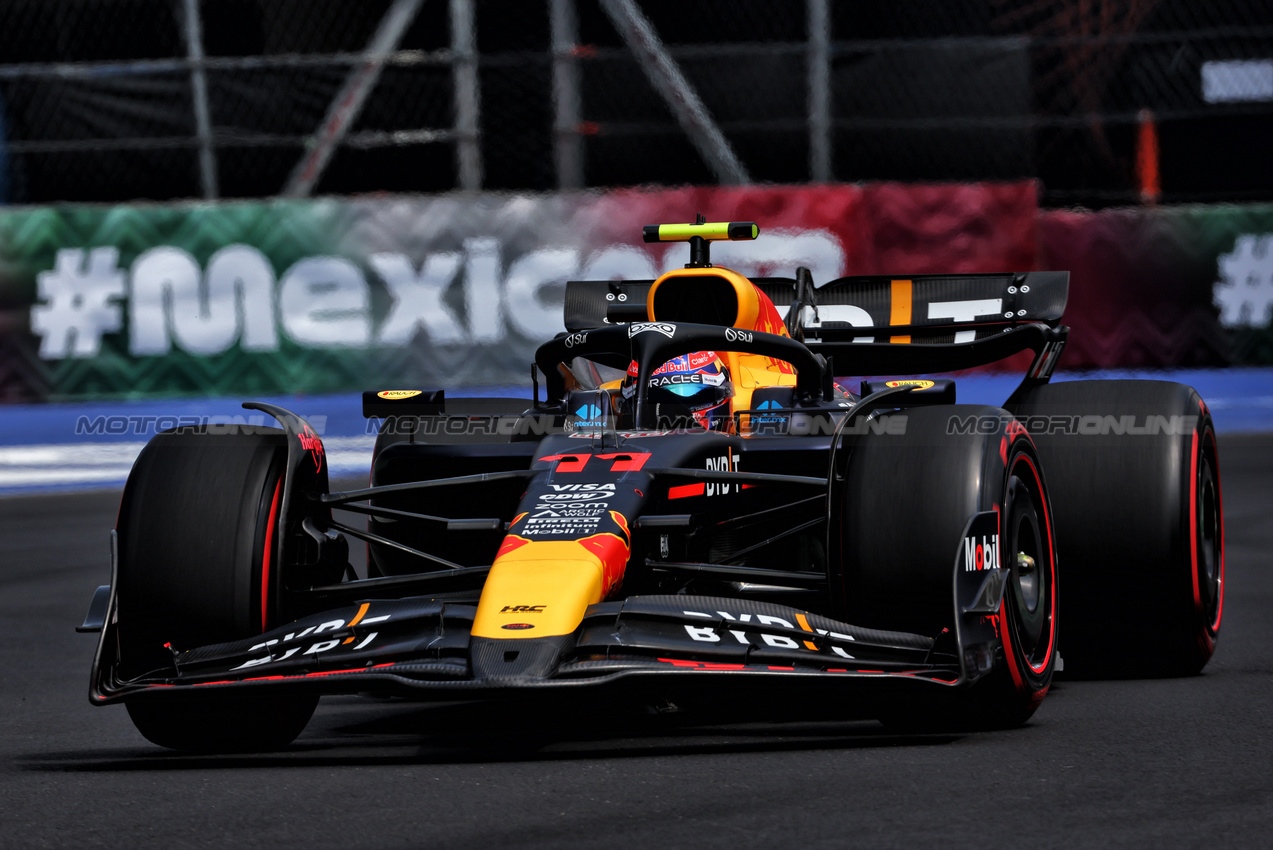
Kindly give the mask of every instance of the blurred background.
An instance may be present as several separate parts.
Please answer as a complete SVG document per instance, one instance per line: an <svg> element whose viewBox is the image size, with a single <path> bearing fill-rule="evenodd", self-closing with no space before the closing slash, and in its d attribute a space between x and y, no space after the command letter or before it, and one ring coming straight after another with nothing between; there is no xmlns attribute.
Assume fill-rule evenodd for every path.
<svg viewBox="0 0 1273 850"><path fill-rule="evenodd" d="M1273 429L1273 161L1273 5L1265 0L306 0L8 0L0 6L0 446L145 439L157 422L111 431L102 410L180 415L253 398L322 397L301 412L345 411L346 429L363 438L355 392L391 386L525 392L534 347L560 330L565 279L650 278L685 261L682 249L640 244L639 226L659 221L758 220L760 241L718 245L712 257L746 274L789 275L805 264L819 285L842 275L1070 270L1063 377L1085 370L1154 370L1199 386L1223 428ZM0 489L22 464L30 457L0 453Z"/></svg>
<svg viewBox="0 0 1273 850"><path fill-rule="evenodd" d="M1268 141L1273 135L1273 6L1263 0L905 0L893 3L819 0L615 0L8 0L0 10L0 198L15 204L486 190L525 191L638 185L1036 180L1044 207L1231 201L1273 200Z"/></svg>

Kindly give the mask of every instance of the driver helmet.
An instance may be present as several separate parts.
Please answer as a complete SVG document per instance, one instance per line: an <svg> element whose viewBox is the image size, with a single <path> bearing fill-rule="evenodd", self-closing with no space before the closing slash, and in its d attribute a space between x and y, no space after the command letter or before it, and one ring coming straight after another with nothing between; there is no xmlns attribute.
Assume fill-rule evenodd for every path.
<svg viewBox="0 0 1273 850"><path fill-rule="evenodd" d="M687 428L696 426L711 430L729 431L731 417L731 400L734 395L734 388L727 368L716 351L700 351L674 357L653 371L649 378L648 398L655 411L656 420L660 427ZM634 361L630 364L623 390L624 396L630 399L635 396L635 384L638 364Z"/></svg>

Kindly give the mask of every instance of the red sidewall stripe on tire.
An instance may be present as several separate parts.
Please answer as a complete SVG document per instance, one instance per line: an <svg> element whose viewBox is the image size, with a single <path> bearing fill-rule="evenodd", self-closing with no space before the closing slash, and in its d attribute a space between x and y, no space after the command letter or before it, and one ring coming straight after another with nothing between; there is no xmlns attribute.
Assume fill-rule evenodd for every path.
<svg viewBox="0 0 1273 850"><path fill-rule="evenodd" d="M1201 611L1201 603L1198 568L1197 474L1199 451L1198 431L1193 431L1191 445L1190 484L1190 548L1193 602L1195 611Z"/></svg>
<svg viewBox="0 0 1273 850"><path fill-rule="evenodd" d="M1030 467L1043 508L1044 522L1047 538L1047 547L1049 574L1049 633L1048 648L1041 665L1037 667L1025 658L1025 663L1035 674L1041 674L1046 670L1054 649L1056 632L1056 606L1055 553L1049 513L1040 476L1034 464L1027 454L1014 459L1023 461ZM1012 644L1012 632L1005 600L1001 605L999 616L1001 636L1009 669L1015 685L1020 692L1030 692L1031 688L1025 681L1017 664ZM1034 695L1040 700L1047 689L1045 688Z"/></svg>
<svg viewBox="0 0 1273 850"><path fill-rule="evenodd" d="M1190 551L1193 599L1195 612L1205 618L1206 614L1202 605L1198 559L1198 467L1204 447L1199 439L1199 432L1195 431L1192 437L1190 475ZM1216 602L1217 612L1213 621L1205 624L1200 638L1204 649L1209 653L1214 651L1214 636L1218 631L1222 617L1224 577L1223 515L1217 464L1213 471L1218 513L1220 518L1218 530L1219 542L1218 585ZM1213 447L1214 445L1214 432L1209 432Z"/></svg>
<svg viewBox="0 0 1273 850"><path fill-rule="evenodd" d="M1224 559L1225 555L1223 517L1222 491L1220 480L1218 453L1214 430L1209 432L1215 464L1212 471L1214 481L1217 515L1217 529L1219 548L1217 613L1210 630L1212 635L1218 633L1222 616L1224 593L1225 566Z"/></svg>
<svg viewBox="0 0 1273 850"><path fill-rule="evenodd" d="M268 608L271 565L273 550L274 530L277 519L281 492L282 476L280 476L275 486L266 530L262 560L261 583L261 629L263 633L268 627Z"/></svg>

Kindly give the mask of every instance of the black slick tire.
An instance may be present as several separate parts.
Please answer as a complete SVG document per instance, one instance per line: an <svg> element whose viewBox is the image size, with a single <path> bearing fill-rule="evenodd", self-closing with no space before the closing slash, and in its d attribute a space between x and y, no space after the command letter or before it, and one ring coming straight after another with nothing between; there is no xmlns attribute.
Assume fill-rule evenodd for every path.
<svg viewBox="0 0 1273 850"><path fill-rule="evenodd" d="M903 630L933 636L954 626L953 570L966 525L974 514L998 510L1004 565L1010 572L1002 608L997 616L1003 648L993 670L969 688L918 703L892 705L887 721L909 728L1006 728L1022 724L1031 717L1050 688L1056 656L1058 627L1058 572L1050 509L1042 469L1029 437L1005 410L979 405L953 405L908 409L904 434L870 433L859 436L841 486L839 540L831 542L831 551L838 552L842 606L847 621L874 628Z"/></svg>
<svg viewBox="0 0 1273 850"><path fill-rule="evenodd" d="M287 447L281 430L260 428L224 428L213 434L202 428L184 428L155 435L137 459L126 485L117 526L119 536L118 601L119 675L125 679L172 672L172 647L179 650L255 636L274 625L278 571L272 553ZM181 750L218 752L274 749L288 744L301 732L314 710L318 697L302 695L225 696L211 692L158 699L141 695L125 701L131 718L142 735L157 745Z"/></svg>
<svg viewBox="0 0 1273 850"><path fill-rule="evenodd" d="M1216 434L1209 411L1195 390L1182 384L1156 381L1118 380L1065 382L1033 388L1013 400L1014 413L1030 431L1047 470L1058 528L1058 544L1066 563L1066 585L1062 603L1066 612L1066 633L1061 647L1067 676L1124 677L1195 675L1214 654L1223 610L1224 556L1222 510Z"/></svg>

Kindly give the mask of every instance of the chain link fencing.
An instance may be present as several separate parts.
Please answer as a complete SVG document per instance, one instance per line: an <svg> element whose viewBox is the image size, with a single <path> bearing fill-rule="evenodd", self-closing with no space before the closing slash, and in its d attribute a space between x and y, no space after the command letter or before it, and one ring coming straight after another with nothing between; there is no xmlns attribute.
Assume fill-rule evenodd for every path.
<svg viewBox="0 0 1273 850"><path fill-rule="evenodd" d="M0 201L21 204L480 190L542 190L631 185L1038 180L1045 206L1139 203L1273 199L1265 142L1273 130L1273 3L1256 0L912 0L893 3L775 0L325 0L11 0L0 6Z"/></svg>

